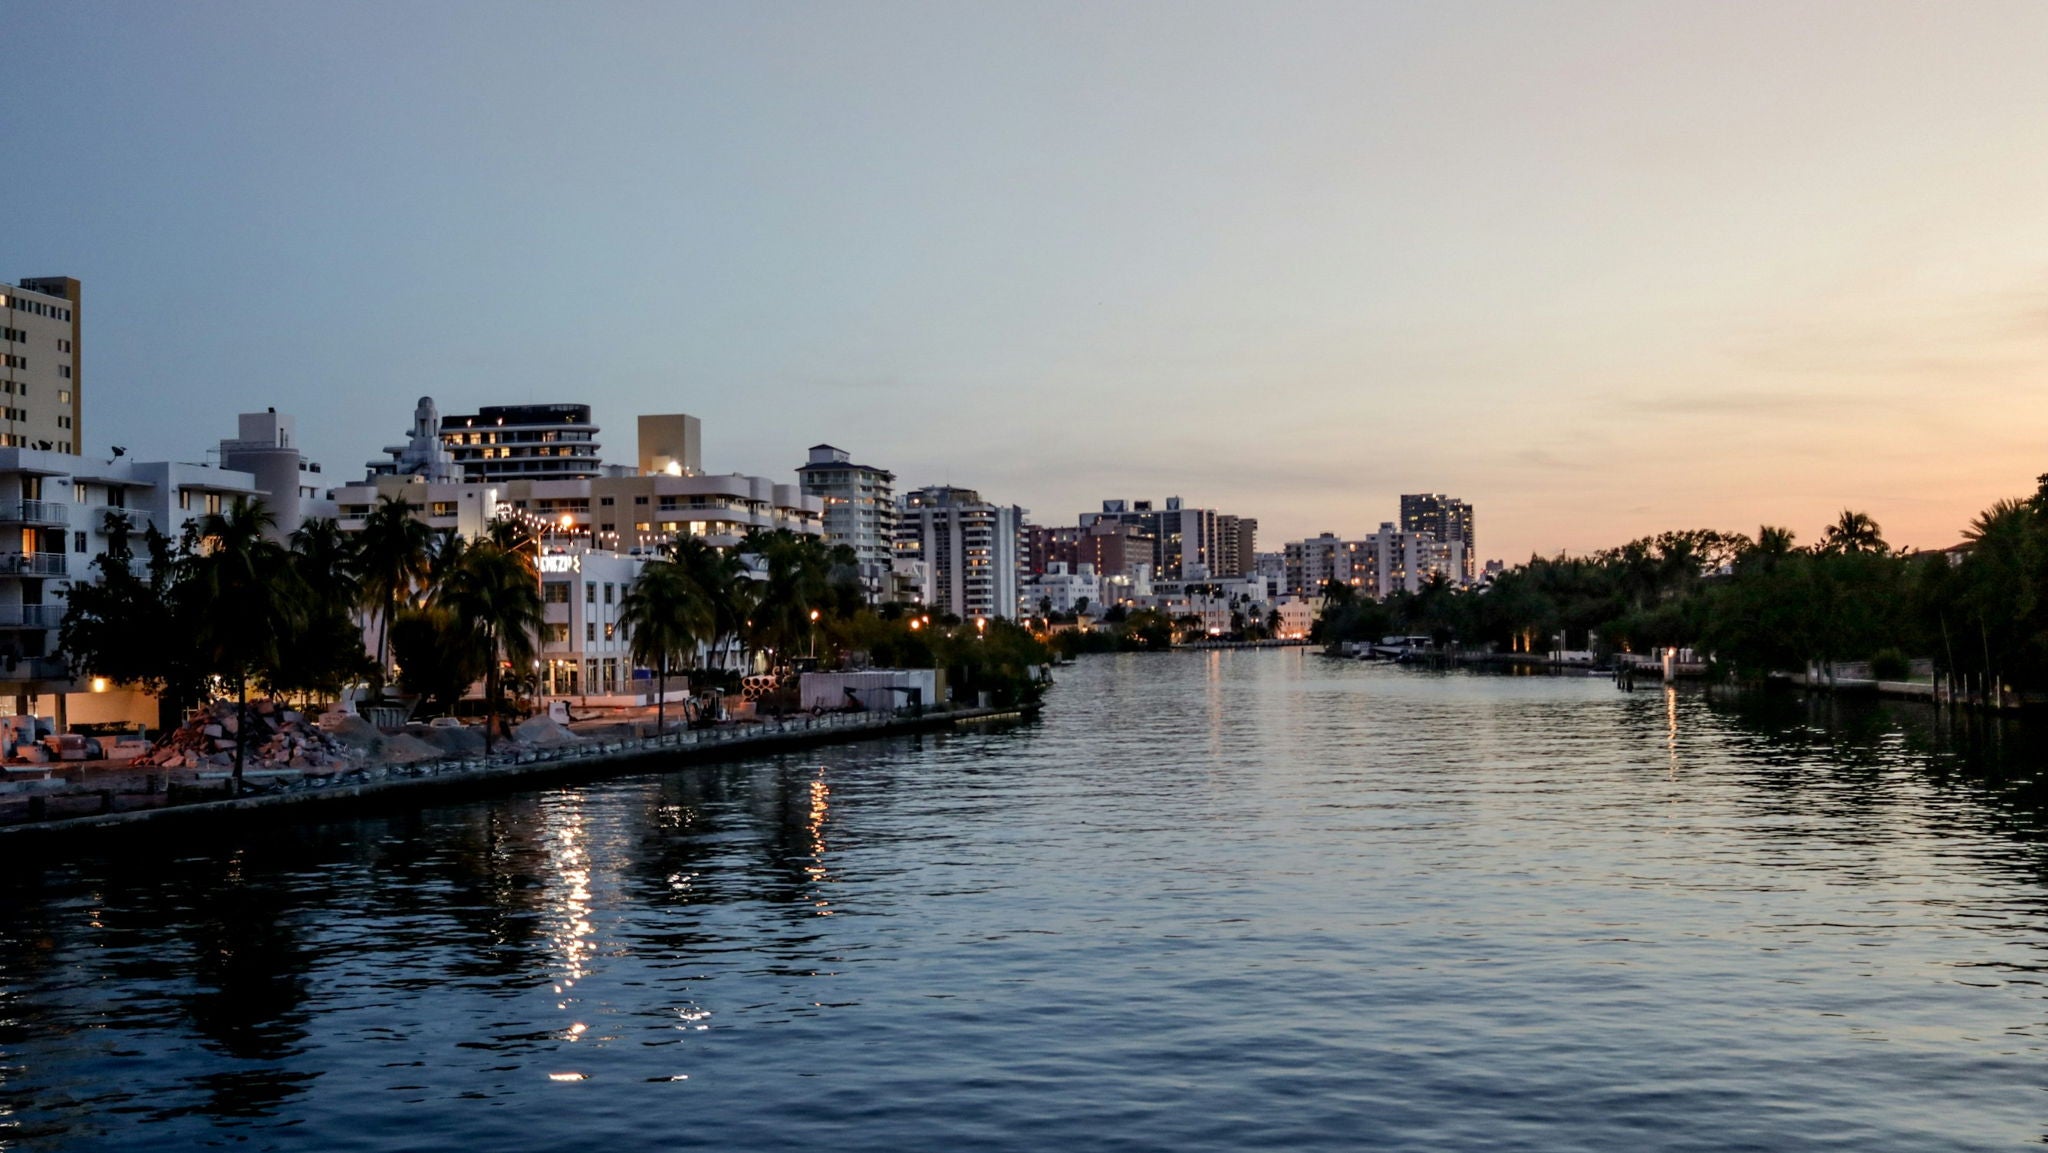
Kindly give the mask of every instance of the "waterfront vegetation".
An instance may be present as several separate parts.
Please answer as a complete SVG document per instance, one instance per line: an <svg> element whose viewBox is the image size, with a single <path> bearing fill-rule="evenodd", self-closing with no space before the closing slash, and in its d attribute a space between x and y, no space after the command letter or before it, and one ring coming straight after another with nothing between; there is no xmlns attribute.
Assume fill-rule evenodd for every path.
<svg viewBox="0 0 2048 1153"><path fill-rule="evenodd" d="M247 501L194 521L174 540L151 528L138 535L119 514L108 517L109 550L94 561L95 580L71 586L59 644L75 673L147 690L159 701L159 727L168 731L196 704L219 695L246 702L251 691L306 700L334 699L349 685L364 684L376 695L390 682L432 712L454 711L473 685L483 685L486 748L503 730L509 697L532 693L544 622L535 540L520 525L500 520L474 540L426 528L402 498L388 497L367 516L361 533L344 534L332 520L311 519L283 542L274 541L274 520L261 501ZM665 689L672 674L688 671L695 686L731 690L747 672L875 666L945 669L954 691L1007 704L1034 702L1049 651L1027 631L1006 621L941 619L902 606L866 607L850 550L781 530L753 534L731 550L686 537L643 565L619 608L630 654Z"/></svg>
<svg viewBox="0 0 2048 1153"><path fill-rule="evenodd" d="M1333 583L1314 638L1327 644L1424 634L1440 643L1509 653L1591 648L1603 654L1652 651L1669 646L1695 649L1730 679L1755 680L1777 671L1801 671L1810 662L1869 662L1876 677L1903 680L1913 658L1927 658L1942 675L2026 693L2048 692L2048 476L2033 497L1998 502L1974 519L1956 550L1911 553L1892 548L1870 516L1847 510L1810 546L1801 548L1790 529L1764 525L1755 536L1704 530L1669 532L1587 556L1536 557L1469 592L1440 581L1375 602Z"/></svg>

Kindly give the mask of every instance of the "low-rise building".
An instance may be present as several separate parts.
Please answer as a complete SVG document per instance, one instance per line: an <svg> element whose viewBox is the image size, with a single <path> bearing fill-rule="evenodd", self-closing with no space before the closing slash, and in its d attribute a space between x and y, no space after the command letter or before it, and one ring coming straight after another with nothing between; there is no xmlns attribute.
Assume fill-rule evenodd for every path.
<svg viewBox="0 0 2048 1153"><path fill-rule="evenodd" d="M1071 572L1066 561L1053 561L1048 566L1048 571L1025 582L1022 595L1024 615L1029 616L1048 611L1061 615L1098 609L1106 603L1102 585L1092 565L1083 562Z"/></svg>
<svg viewBox="0 0 2048 1153"><path fill-rule="evenodd" d="M121 721L155 724L155 702L140 692L114 689L103 682L79 682L57 650L58 629L65 609L64 591L74 583L94 580L93 562L108 549L110 517L119 518L136 538L132 547L142 556L141 534L153 528L174 539L195 519L227 510L238 500L265 495L252 474L191 463L137 461L124 455L102 460L53 451L0 447L0 699L11 703L15 716L38 712L74 723Z"/></svg>

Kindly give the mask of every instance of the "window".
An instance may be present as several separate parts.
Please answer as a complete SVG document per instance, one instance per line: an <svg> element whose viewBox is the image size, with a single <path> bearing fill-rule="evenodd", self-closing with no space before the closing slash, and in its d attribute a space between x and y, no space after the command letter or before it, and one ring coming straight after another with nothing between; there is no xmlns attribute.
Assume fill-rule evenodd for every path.
<svg viewBox="0 0 2048 1153"><path fill-rule="evenodd" d="M74 534L74 551L81 554L87 552L88 548L87 533L83 531L76 531Z"/></svg>
<svg viewBox="0 0 2048 1153"><path fill-rule="evenodd" d="M72 367L67 364L59 364L59 374L64 378L68 379L72 377Z"/></svg>
<svg viewBox="0 0 2048 1153"><path fill-rule="evenodd" d="M569 583L565 581L542 581L543 600L544 604L567 604L569 600Z"/></svg>
<svg viewBox="0 0 2048 1153"><path fill-rule="evenodd" d="M586 643L595 643L596 639L596 626L595 622L586 622Z"/></svg>
<svg viewBox="0 0 2048 1153"><path fill-rule="evenodd" d="M70 390L60 390L58 396L59 402L65 404L71 403L72 397Z"/></svg>
<svg viewBox="0 0 2048 1153"><path fill-rule="evenodd" d="M566 645L568 641L568 626L564 624L548 624L546 628L546 643L550 645Z"/></svg>
<svg viewBox="0 0 2048 1153"><path fill-rule="evenodd" d="M594 605L596 603L597 589L597 585L593 582L585 586L586 596L586 604Z"/></svg>
<svg viewBox="0 0 2048 1153"><path fill-rule="evenodd" d="M634 499L635 506L643 506L649 504L649 498L645 495L637 495Z"/></svg>
<svg viewBox="0 0 2048 1153"><path fill-rule="evenodd" d="M212 515L219 515L223 510L223 501L221 493L204 493L205 512Z"/></svg>
<svg viewBox="0 0 2048 1153"><path fill-rule="evenodd" d="M614 584L610 582L606 582L603 587L603 604L610 605L614 603Z"/></svg>
<svg viewBox="0 0 2048 1153"><path fill-rule="evenodd" d="M606 641L610 641L615 638L617 626L613 623L607 622L604 627L604 636Z"/></svg>
<svg viewBox="0 0 2048 1153"><path fill-rule="evenodd" d="M605 507L609 507L614 505L614 497L606 496L599 499L600 506Z"/></svg>

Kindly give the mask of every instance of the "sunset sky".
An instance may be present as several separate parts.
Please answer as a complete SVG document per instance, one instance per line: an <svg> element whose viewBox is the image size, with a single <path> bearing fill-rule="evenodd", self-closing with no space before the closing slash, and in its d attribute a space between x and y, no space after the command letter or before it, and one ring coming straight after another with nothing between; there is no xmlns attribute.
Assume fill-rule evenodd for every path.
<svg viewBox="0 0 2048 1153"><path fill-rule="evenodd" d="M631 460L634 414L683 410L703 417L709 467L790 477L808 445L828 439L913 485L953 481L1061 524L1105 498L1174 496L1261 519L1261 547L1326 529L1357 536L1394 517L1401 491L1447 491L1475 502L1484 556L1597 548L1662 528L1788 525L1807 541L1844 505L1870 512L1895 544L1943 547L1990 501L2031 491L2048 447L2048 3L1861 3L1766 4L92 4L10 4L0 134L9 176L0 279L69 274L85 282L86 449L195 460L248 408L295 413L306 448L340 484L403 431L420 394L455 412L490 403L591 402L612 459Z"/></svg>

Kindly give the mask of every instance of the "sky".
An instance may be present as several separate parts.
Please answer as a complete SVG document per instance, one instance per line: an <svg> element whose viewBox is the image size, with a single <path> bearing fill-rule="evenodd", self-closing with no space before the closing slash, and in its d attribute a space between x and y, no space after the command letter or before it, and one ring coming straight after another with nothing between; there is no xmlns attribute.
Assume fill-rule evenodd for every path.
<svg viewBox="0 0 2048 1153"><path fill-rule="evenodd" d="M1401 492L1445 491L1475 504L1479 553L1509 559L1601 548L1663 529L1785 524L1808 542L1844 507L1869 512L1894 544L1945 547L1993 500L2030 493L2048 457L2048 3L1102 3L507 3L11 3L2 10L8 81L0 98L0 280L66 274L82 280L84 449L197 461L245 412L276 406L337 484L402 437L421 394L453 413L492 403L589 402L609 458L630 463L636 414L683 411L702 417L707 468L791 478L808 445L828 441L897 474L898 488L953 482L1065 525L1106 498L1166 498L1259 519L1261 548L1326 530L1357 537L1396 517Z"/></svg>

